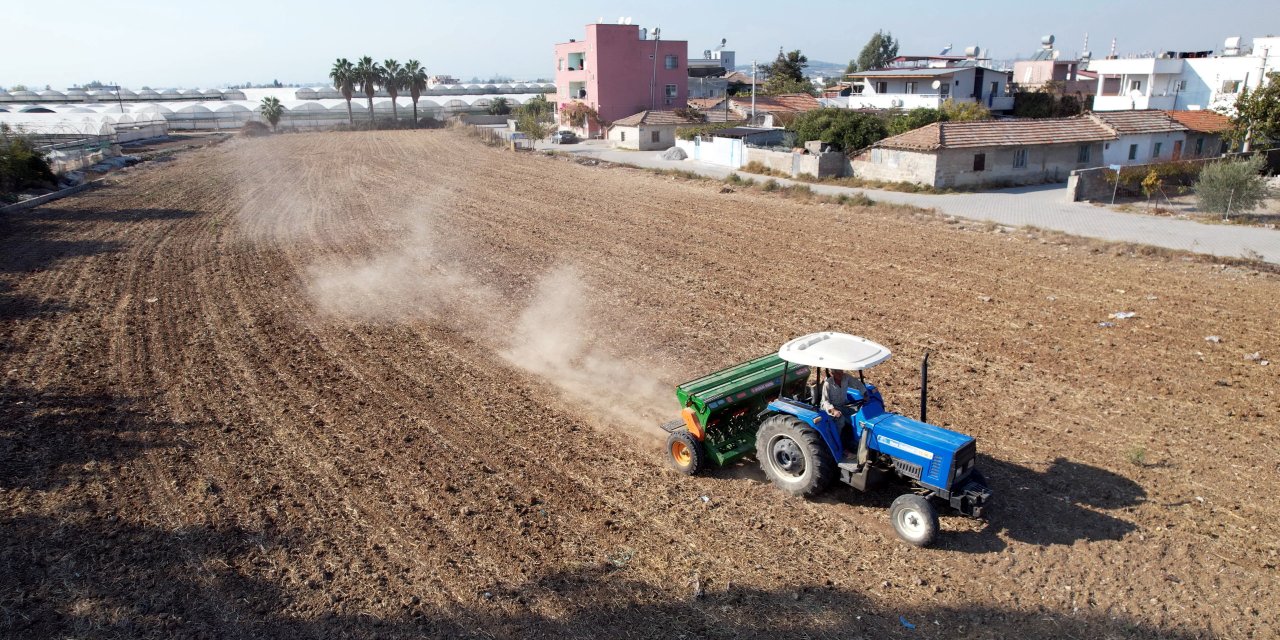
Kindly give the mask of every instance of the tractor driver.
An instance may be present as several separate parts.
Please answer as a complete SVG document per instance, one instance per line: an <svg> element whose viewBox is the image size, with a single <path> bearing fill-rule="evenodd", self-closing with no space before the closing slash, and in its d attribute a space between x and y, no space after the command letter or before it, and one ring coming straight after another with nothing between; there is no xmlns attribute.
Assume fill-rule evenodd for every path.
<svg viewBox="0 0 1280 640"><path fill-rule="evenodd" d="M852 424L852 418L857 409L856 405L850 402L848 391L852 386L858 389L864 397L867 391L861 380L854 378L843 370L831 369L823 384L820 408L835 420L844 442L851 443L853 439Z"/></svg>

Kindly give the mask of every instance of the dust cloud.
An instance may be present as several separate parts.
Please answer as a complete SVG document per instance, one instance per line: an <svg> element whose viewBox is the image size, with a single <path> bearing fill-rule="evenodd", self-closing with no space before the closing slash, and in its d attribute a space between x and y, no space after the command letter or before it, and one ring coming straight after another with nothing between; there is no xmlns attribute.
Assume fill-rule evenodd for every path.
<svg viewBox="0 0 1280 640"><path fill-rule="evenodd" d="M578 270L568 265L554 268L536 280L527 305L510 303L512 296L476 276L476 265L468 264L464 247L447 247L431 230L434 208L419 207L405 216L399 245L369 259L353 261L330 260L314 264L306 271L307 290L317 311L329 318L375 324L395 324L425 320L453 328L489 347L510 365L547 381L578 406L590 407L592 415L605 417L609 425L639 436L656 437L662 433L656 426L673 415L673 391L661 381L661 373L612 353L607 347L619 337L601 331L589 291Z"/></svg>
<svg viewBox="0 0 1280 640"><path fill-rule="evenodd" d="M560 267L543 276L536 286L533 301L520 315L513 328L507 346L500 354L511 364L546 379L576 401L587 405L636 433L653 436L659 435L656 425L670 417L673 402L671 389L662 383L655 371L627 362L604 349L599 343L590 321L593 316L588 292L578 272L571 267Z"/></svg>

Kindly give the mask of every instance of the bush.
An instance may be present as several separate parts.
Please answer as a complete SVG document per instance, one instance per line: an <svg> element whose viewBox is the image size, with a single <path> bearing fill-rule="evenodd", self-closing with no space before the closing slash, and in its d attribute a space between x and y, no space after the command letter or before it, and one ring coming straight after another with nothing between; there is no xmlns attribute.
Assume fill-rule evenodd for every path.
<svg viewBox="0 0 1280 640"><path fill-rule="evenodd" d="M821 108L798 115L788 128L797 134L797 147L809 141L818 140L832 145L846 152L852 152L866 147L889 136L887 127L883 119L877 116L846 109L832 108Z"/></svg>
<svg viewBox="0 0 1280 640"><path fill-rule="evenodd" d="M780 187L779 183L773 179L769 179L762 184L762 190L766 192L772 192L778 190Z"/></svg>
<svg viewBox="0 0 1280 640"><path fill-rule="evenodd" d="M270 134L270 128L264 123L254 120L245 122L241 129L240 134L247 137L256 137Z"/></svg>
<svg viewBox="0 0 1280 640"><path fill-rule="evenodd" d="M10 194L30 187L43 187L52 188L56 182L56 177L51 170L46 158L25 138L15 134L6 124L0 124L0 194Z"/></svg>
<svg viewBox="0 0 1280 640"><path fill-rule="evenodd" d="M1199 210L1227 215L1231 212L1246 212L1251 211L1270 195L1266 180L1260 173L1265 165L1265 158L1259 154L1244 160L1214 162L1204 167L1194 187Z"/></svg>

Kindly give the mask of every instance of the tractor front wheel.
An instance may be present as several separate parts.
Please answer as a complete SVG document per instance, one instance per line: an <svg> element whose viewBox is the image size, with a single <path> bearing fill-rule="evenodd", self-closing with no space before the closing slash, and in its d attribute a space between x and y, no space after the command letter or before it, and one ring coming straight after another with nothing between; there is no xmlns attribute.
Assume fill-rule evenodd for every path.
<svg viewBox="0 0 1280 640"><path fill-rule="evenodd" d="M900 538L916 547L928 547L935 541L939 528L937 511L926 497L914 494L906 494L895 499L890 508L890 515L893 528Z"/></svg>
<svg viewBox="0 0 1280 640"><path fill-rule="evenodd" d="M694 475L701 471L706 465L705 453L701 443L692 436L687 429L682 428L670 433L667 439L666 448L669 463L678 471L687 475Z"/></svg>
<svg viewBox="0 0 1280 640"><path fill-rule="evenodd" d="M756 445L757 458L766 475L775 486L791 495L807 497L815 495L830 485L836 475L836 466L833 456L819 434L811 427L793 416L785 415L776 415L764 420L757 434Z"/></svg>

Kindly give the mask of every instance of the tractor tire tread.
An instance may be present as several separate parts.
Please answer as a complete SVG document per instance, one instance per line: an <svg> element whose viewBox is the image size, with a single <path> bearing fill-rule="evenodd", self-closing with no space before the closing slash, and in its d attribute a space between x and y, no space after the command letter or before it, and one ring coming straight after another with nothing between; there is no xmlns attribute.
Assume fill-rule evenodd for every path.
<svg viewBox="0 0 1280 640"><path fill-rule="evenodd" d="M757 432L756 447L757 458L766 475L774 485L784 492L797 497L811 497L819 494L833 483L837 476L837 465L821 435L814 429L797 418L789 415L775 415L765 420ZM769 441L775 434L784 434L797 443L805 454L806 466L811 466L814 472L809 475L808 481L803 483L794 483L783 480L772 467L770 462Z"/></svg>

